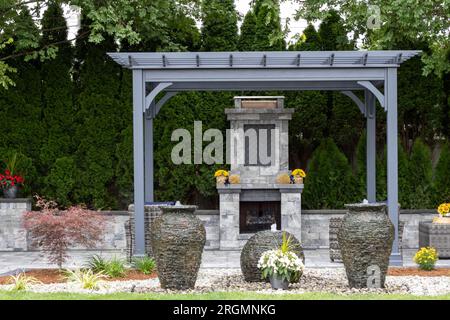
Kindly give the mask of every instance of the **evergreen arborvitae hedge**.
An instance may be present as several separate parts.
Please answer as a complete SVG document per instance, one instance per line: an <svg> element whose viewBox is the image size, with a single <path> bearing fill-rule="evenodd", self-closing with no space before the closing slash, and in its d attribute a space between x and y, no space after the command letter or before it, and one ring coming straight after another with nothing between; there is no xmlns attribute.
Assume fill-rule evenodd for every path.
<svg viewBox="0 0 450 320"><path fill-rule="evenodd" d="M406 190L402 190L402 194L405 201L400 203L407 208L427 208L432 207L432 201L431 197L433 193L432 188L432 178L433 174L432 169L431 152L428 146L420 139L416 139L413 146L410 157L408 167L408 173L405 178L406 182Z"/></svg>
<svg viewBox="0 0 450 320"><path fill-rule="evenodd" d="M435 196L433 200L435 206L441 203L446 202L450 202L450 182L449 184L450 176L450 146L447 141L442 147L440 157L435 169L434 177L435 179Z"/></svg>
<svg viewBox="0 0 450 320"><path fill-rule="evenodd" d="M76 164L73 157L68 156L66 157L61 157L56 160L49 173L46 177L45 181L47 188L45 195L50 198L56 200L58 204L63 206L67 206L71 204L73 200L73 192L76 182L78 182L78 174Z"/></svg>
<svg viewBox="0 0 450 320"><path fill-rule="evenodd" d="M106 52L116 50L117 43L110 38L100 45L89 43L86 37L79 39L74 49L67 41L67 26L60 6L51 0L42 20L40 33L26 8L19 11L15 27L31 30L36 38L42 37L40 43L53 49L51 43L60 42L54 59L44 61L16 59L7 60L18 72L13 77L17 85L6 90L0 87L0 115L4 120L0 130L0 160L16 150L23 160L20 169L27 181L24 195L35 193L58 200L63 206L81 202L96 208L124 208L133 201L133 152L131 72L116 65L106 56ZM339 208L346 202L359 201L366 197L365 172L365 119L351 100L339 93L309 91L304 92L272 93L286 95L286 106L296 109L290 124L290 168L300 167L308 169L304 193L304 208ZM450 201L450 152L448 144L444 144L434 173L431 168L431 155L428 145L433 146L435 137L447 132L448 102L442 102L446 93L441 80L433 76L421 76L422 62L418 58L410 60L399 69L399 122L401 146L415 140L410 156L400 146L399 153L399 201L403 208L433 207L444 201ZM240 38L237 34L237 16L233 1L204 0L202 10L203 26L201 35L194 20L175 8L168 20L166 33L171 39L167 42L158 35L142 32L143 43L136 45L120 44L122 51L197 50L219 51L224 50L285 50L285 45L280 21L278 0L256 0L243 20ZM155 201L180 200L210 208L217 205L213 172L227 165L173 165L170 155L174 144L170 139L173 129L185 128L192 132L194 120L203 120L203 129L216 128L224 132L228 125L223 108L232 107L234 93L180 93L165 105L154 122L155 164ZM299 42L290 46L290 50L352 50L353 46L338 14L331 11L318 30L309 24ZM377 199L386 201L386 155L381 151L377 158ZM377 112L379 150L384 148L385 112ZM14 54L14 44L3 49L2 53ZM83 33L91 22L83 20ZM402 48L418 47L410 44L398 44Z"/></svg>
<svg viewBox="0 0 450 320"><path fill-rule="evenodd" d="M323 140L319 147L314 152L308 170L308 174L305 180L305 188L303 194L303 207L308 208L343 208L344 204L362 200L356 199L357 193L357 183L352 174L351 167L346 157L338 148L332 139L328 138Z"/></svg>
<svg viewBox="0 0 450 320"><path fill-rule="evenodd" d="M27 178L23 196L29 196L31 191L35 192L40 190L40 185L37 181L36 168L38 164L36 160L39 158L44 131L41 121L42 110L41 105L41 80L39 68L39 62L34 60L26 62L20 57L8 61L8 63L18 71L10 76L16 84L6 89L0 86L0 117L2 121L0 128L0 160L6 160L11 153L19 152L19 157L23 159L22 166L18 171ZM38 37L39 31L34 23L28 10L24 7L17 16L16 21L16 29L24 29ZM9 54L13 54L16 49L15 45L8 48Z"/></svg>

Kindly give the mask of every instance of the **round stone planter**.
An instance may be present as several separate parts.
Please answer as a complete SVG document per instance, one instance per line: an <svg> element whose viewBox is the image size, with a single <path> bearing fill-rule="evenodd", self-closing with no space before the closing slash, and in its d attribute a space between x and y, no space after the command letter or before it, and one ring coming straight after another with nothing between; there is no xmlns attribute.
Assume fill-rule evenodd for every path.
<svg viewBox="0 0 450 320"><path fill-rule="evenodd" d="M240 260L241 268L245 281L252 282L261 282L266 281L261 278L261 271L256 267L261 256L265 251L279 248L282 242L282 237L283 231L274 231L266 230L258 232L251 237L244 246L241 253ZM295 246L294 252L301 258L304 264L305 261L303 249L299 241L292 235L291 243ZM286 235L288 238L291 234L286 231Z"/></svg>
<svg viewBox="0 0 450 320"><path fill-rule="evenodd" d="M162 215L155 219L152 225L151 243L161 287L167 289L185 290L194 288L201 261L202 254L206 238L206 232L202 223L195 215L196 206L169 206L167 207L162 207Z"/></svg>
<svg viewBox="0 0 450 320"><path fill-rule="evenodd" d="M352 204L346 205L347 212L343 219L342 224L338 233L338 241L349 284L353 288L365 288L369 287L373 288L384 287L385 279L388 267L394 236L394 227L387 214L387 206L383 203L372 203L370 204Z"/></svg>
<svg viewBox="0 0 450 320"><path fill-rule="evenodd" d="M11 187L3 189L3 194L5 198L14 199L17 197L18 189L18 187L16 186L11 186Z"/></svg>

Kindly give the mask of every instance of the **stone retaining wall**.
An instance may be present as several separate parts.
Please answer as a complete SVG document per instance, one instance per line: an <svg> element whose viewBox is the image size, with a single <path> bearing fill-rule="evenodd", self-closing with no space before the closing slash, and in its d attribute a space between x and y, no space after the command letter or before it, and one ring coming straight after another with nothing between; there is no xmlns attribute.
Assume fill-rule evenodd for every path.
<svg viewBox="0 0 450 320"><path fill-rule="evenodd" d="M19 251L36 250L31 247L26 233L21 224L21 216L23 212L31 209L31 204L30 199L13 199L15 200L0 199L0 251ZM309 249L320 248L328 248L329 244L329 219L332 217L342 217L346 210L303 210L301 216L302 243L304 247ZM125 211L106 211L101 212L107 221L106 225L107 229L104 238L103 243L95 250L126 250L125 224L129 219L129 213ZM405 221L405 228L403 236L403 248L417 248L419 235L418 226L420 221L431 221L436 214L435 210L401 210L400 220ZM219 241L220 237L219 222L220 215L218 210L198 210L197 215L205 224L207 236L205 249L210 250L214 250L219 248ZM82 248L71 248L74 249L84 249Z"/></svg>
<svg viewBox="0 0 450 320"><path fill-rule="evenodd" d="M0 251L34 251L38 249L31 245L31 241L22 225L22 216L25 211L31 210L31 199L6 199L0 198ZM104 215L106 222L106 228L103 239L97 250L125 250L126 246L125 229L125 222L129 220L129 215L127 211L101 211L100 214ZM83 250L86 248L80 247L74 247L73 250Z"/></svg>

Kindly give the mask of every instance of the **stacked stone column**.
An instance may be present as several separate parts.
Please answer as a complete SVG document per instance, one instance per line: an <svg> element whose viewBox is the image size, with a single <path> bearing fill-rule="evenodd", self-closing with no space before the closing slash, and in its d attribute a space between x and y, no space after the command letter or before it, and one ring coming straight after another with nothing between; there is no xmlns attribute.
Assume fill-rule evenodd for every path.
<svg viewBox="0 0 450 320"><path fill-rule="evenodd" d="M240 195L241 189L230 185L230 186L218 189L220 200L220 218L219 222L220 228L220 250L231 250L240 249L243 245L239 239L239 229Z"/></svg>
<svg viewBox="0 0 450 320"><path fill-rule="evenodd" d="M27 231L23 228L22 217L24 212L31 210L31 199L0 199L0 251L25 251L28 249L27 238Z"/></svg>
<svg viewBox="0 0 450 320"><path fill-rule="evenodd" d="M303 188L303 185L288 185L280 188L281 200L281 227L283 231L286 231L294 235L297 239L301 241L301 200L301 192Z"/></svg>

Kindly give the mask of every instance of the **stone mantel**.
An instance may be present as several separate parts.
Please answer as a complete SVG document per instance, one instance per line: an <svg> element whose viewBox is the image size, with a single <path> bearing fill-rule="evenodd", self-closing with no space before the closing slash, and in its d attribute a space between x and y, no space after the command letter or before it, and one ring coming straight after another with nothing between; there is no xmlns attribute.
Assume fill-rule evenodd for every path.
<svg viewBox="0 0 450 320"><path fill-rule="evenodd" d="M231 193L235 192L238 193L244 190L278 190L282 193L302 193L304 188L304 184L254 184L248 183L250 184L240 184L218 185L217 186L218 193Z"/></svg>
<svg viewBox="0 0 450 320"><path fill-rule="evenodd" d="M246 109L226 108L225 111L228 120L238 120L243 121L247 120L258 121L270 121L283 120L287 121L292 119L292 115L294 112L294 108L278 109Z"/></svg>

